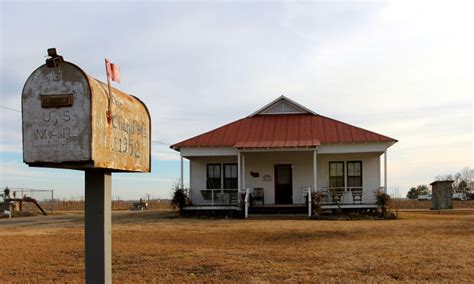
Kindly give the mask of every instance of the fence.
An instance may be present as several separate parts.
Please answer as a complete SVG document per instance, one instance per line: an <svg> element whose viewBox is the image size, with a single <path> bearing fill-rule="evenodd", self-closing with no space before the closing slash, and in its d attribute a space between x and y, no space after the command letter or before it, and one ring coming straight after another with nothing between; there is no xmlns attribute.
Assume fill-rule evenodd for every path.
<svg viewBox="0 0 474 284"><path fill-rule="evenodd" d="M84 210L84 205L85 205L83 200L70 200L64 199L62 200L55 200L54 208L58 211L70 211L68 210L76 211L80 211ZM157 210L170 209L170 200L150 199L152 200L145 200L148 204L148 210ZM112 210L129 210L134 207L134 203L138 203L138 200L112 200Z"/></svg>
<svg viewBox="0 0 474 284"><path fill-rule="evenodd" d="M55 202L54 197L54 190L44 190L28 188L9 188L10 192L9 196L13 199L22 199L25 197L29 197L36 200L38 204L42 207L45 212L51 213L55 210L54 206ZM38 212L39 209L36 206L36 205L30 202L23 202L22 211ZM1 190L1 194L4 194L3 190Z"/></svg>

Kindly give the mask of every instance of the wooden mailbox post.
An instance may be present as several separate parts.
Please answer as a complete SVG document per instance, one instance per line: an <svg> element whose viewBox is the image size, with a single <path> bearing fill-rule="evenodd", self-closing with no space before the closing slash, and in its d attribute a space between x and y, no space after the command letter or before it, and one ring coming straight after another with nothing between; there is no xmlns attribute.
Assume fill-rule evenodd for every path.
<svg viewBox="0 0 474 284"><path fill-rule="evenodd" d="M76 65L63 60L62 56L54 55L48 58L45 64L36 69L28 78L23 89L22 100L23 160L31 167L44 167L83 170L85 174L85 243L86 283L111 283L111 172L151 172L151 120L147 107L137 98L112 87L109 95L107 85L88 75ZM111 116L107 116L107 110L111 110Z"/></svg>

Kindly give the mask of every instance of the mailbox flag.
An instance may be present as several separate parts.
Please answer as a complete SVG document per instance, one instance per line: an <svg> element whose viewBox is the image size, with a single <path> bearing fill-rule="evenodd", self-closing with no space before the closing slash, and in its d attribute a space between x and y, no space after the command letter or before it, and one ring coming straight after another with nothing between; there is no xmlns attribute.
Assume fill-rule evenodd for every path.
<svg viewBox="0 0 474 284"><path fill-rule="evenodd" d="M106 67L107 77L116 82L120 83L120 69L118 65L116 64L111 63L107 58L106 60Z"/></svg>
<svg viewBox="0 0 474 284"><path fill-rule="evenodd" d="M112 78L111 79L116 82L120 83L120 69L118 65L116 64L111 64L112 76Z"/></svg>

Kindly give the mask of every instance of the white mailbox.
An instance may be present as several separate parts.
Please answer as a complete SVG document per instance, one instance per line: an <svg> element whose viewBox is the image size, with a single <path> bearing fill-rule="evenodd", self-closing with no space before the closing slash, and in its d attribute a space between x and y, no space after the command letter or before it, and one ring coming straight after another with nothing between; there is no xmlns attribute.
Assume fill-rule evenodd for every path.
<svg viewBox="0 0 474 284"><path fill-rule="evenodd" d="M151 121L148 109L138 98L124 93L117 89L111 88L111 98L109 95L107 85L88 75L79 67L63 60L59 55L49 59L50 61L36 69L26 81L22 94L22 118L24 162L30 166L78 169L109 169L113 171L142 172L151 172Z"/></svg>
<svg viewBox="0 0 474 284"><path fill-rule="evenodd" d="M151 120L147 107L138 98L126 94L99 81L88 75L79 67L63 60L62 56L57 55L55 49L48 49L49 56L45 64L36 69L26 81L22 94L22 121L24 162L30 166L74 169L85 170L85 265L86 283L112 283L111 208L111 173L119 171L126 172L151 172Z"/></svg>

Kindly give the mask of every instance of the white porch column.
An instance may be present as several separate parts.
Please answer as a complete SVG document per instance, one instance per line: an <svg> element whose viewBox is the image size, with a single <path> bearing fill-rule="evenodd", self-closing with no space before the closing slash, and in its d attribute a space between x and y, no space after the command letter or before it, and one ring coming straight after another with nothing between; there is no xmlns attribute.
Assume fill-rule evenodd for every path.
<svg viewBox="0 0 474 284"><path fill-rule="evenodd" d="M246 173L245 168L245 156L243 153L241 157L242 167L242 184L243 188L246 188L245 171Z"/></svg>
<svg viewBox="0 0 474 284"><path fill-rule="evenodd" d="M346 192L348 189L347 182L348 184L347 177L347 161L343 161L343 167L344 183L344 191ZM344 197L341 197L341 201L342 199Z"/></svg>
<svg viewBox="0 0 474 284"><path fill-rule="evenodd" d="M189 181L188 189L187 194L188 192L188 197L192 197L190 195L191 190L191 186L192 182L191 183L192 177L192 168L191 161L188 157L189 165L189 169L188 167L189 172L188 183Z"/></svg>
<svg viewBox="0 0 474 284"><path fill-rule="evenodd" d="M384 193L387 193L387 149L385 149L384 154Z"/></svg>
<svg viewBox="0 0 474 284"><path fill-rule="evenodd" d="M237 164L238 168L238 190L240 191L242 189L242 185L241 168L241 153L239 152L237 156L237 160L238 160Z"/></svg>
<svg viewBox="0 0 474 284"><path fill-rule="evenodd" d="M317 191L317 150L314 150L313 153L313 190L316 191Z"/></svg>
<svg viewBox="0 0 474 284"><path fill-rule="evenodd" d="M180 189L184 189L184 178L183 161L183 157L184 156L180 155Z"/></svg>

